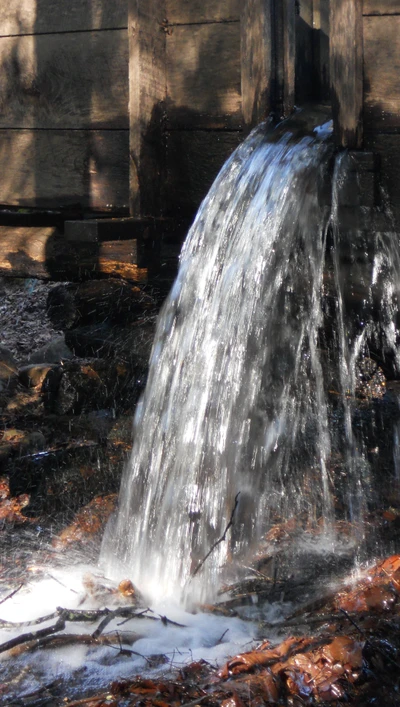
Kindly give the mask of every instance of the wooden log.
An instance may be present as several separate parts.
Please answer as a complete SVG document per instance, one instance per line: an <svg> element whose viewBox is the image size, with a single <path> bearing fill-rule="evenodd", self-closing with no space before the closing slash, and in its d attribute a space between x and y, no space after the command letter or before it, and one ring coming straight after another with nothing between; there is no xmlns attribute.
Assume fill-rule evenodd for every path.
<svg viewBox="0 0 400 707"><path fill-rule="evenodd" d="M57 209L79 205L83 208L100 210L107 207L115 210L127 208L129 195L129 134L127 130L108 130L104 131L86 130L5 130L0 130L0 161L2 176L0 183L0 204L51 209Z"/></svg>
<svg viewBox="0 0 400 707"><path fill-rule="evenodd" d="M65 331L65 340L68 346L76 356L82 357L114 359L125 362L143 372L147 367L154 336L155 326L155 317L149 318L142 321L133 322L126 326L116 325L108 323L81 326Z"/></svg>
<svg viewBox="0 0 400 707"><path fill-rule="evenodd" d="M55 0L40 0L40 4L31 0L10 0L0 4L0 36L46 33L79 31L86 30L127 28L127 11L126 4L122 2L104 2L104 0L68 0L68 4Z"/></svg>
<svg viewBox="0 0 400 707"><path fill-rule="evenodd" d="M399 0L363 0L363 15L387 15L400 14L400 4Z"/></svg>
<svg viewBox="0 0 400 707"><path fill-rule="evenodd" d="M121 277L128 280L143 282L147 280L148 270L136 264L137 254L137 245L135 240L104 242L106 243L83 243L78 247L76 243L69 243L56 228L12 228L0 225L0 274L16 277L36 277L40 279L61 280L71 280L76 281L103 276Z"/></svg>
<svg viewBox="0 0 400 707"><path fill-rule="evenodd" d="M123 410L130 401L135 402L138 396L139 390L136 390L136 382L133 370L126 362L116 360L112 361L99 359L82 363L68 362L62 368L50 370L43 383L43 398L46 411L57 415L78 414L102 409L113 408Z"/></svg>
<svg viewBox="0 0 400 707"><path fill-rule="evenodd" d="M128 129L128 44L127 29L102 32L52 34L18 37L0 38L0 62L3 78L0 84L0 128L34 128L111 129ZM93 170L95 165L90 165L88 169Z"/></svg>
<svg viewBox="0 0 400 707"><path fill-rule="evenodd" d="M239 0L166 0L166 16L169 25L180 24L191 24L209 22L213 22L234 21L239 19L241 4Z"/></svg>
<svg viewBox="0 0 400 707"><path fill-rule="evenodd" d="M56 286L49 292L46 308L48 317L57 330L62 330L94 323L109 322L127 324L140 318L156 309L156 301L137 286L133 286L123 281L110 278L102 280L94 280L79 284L70 283Z"/></svg>
<svg viewBox="0 0 400 707"><path fill-rule="evenodd" d="M400 62L400 14L397 16L373 17L364 17L364 125L366 131L382 132L397 131L400 127L400 105L399 84ZM400 1L398 5L400 10Z"/></svg>
<svg viewBox="0 0 400 707"><path fill-rule="evenodd" d="M247 131L266 118L271 109L272 55L272 11L271 0L245 0L241 16L241 84L243 121Z"/></svg>
<svg viewBox="0 0 400 707"><path fill-rule="evenodd" d="M167 129L186 128L239 128L241 124L240 32L240 23L236 22L179 26L173 27L167 35L166 51L167 71Z"/></svg>
<svg viewBox="0 0 400 707"><path fill-rule="evenodd" d="M128 0L129 72L130 160L130 215L135 216L161 216L163 211L163 188L165 168L165 144L164 135L166 84L166 64L165 59L166 35L164 31L165 9L165 0Z"/></svg>
<svg viewBox="0 0 400 707"><path fill-rule="evenodd" d="M361 146L362 142L363 75L363 47L362 2L358 0L332 0L330 10L330 38L331 56L330 69L331 91L335 138L337 145L344 147L357 148Z"/></svg>

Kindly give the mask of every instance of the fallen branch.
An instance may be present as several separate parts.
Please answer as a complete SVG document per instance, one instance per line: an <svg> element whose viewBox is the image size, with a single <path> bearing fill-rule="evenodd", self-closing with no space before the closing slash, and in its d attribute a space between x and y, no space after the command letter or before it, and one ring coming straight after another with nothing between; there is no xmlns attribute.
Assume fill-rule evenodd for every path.
<svg viewBox="0 0 400 707"><path fill-rule="evenodd" d="M0 601L0 605L4 603L8 600L12 598L24 585L22 582L19 586L8 595L2 599Z"/></svg>
<svg viewBox="0 0 400 707"><path fill-rule="evenodd" d="M234 517L238 504L239 500L240 492L238 492L235 497L234 506L231 513L230 519L226 527L222 536L214 543L209 551L203 559L199 562L197 566L191 574L192 578L196 576L208 558L212 553L217 546L222 542L226 540L227 533L232 526L234 522Z"/></svg>
<svg viewBox="0 0 400 707"><path fill-rule="evenodd" d="M19 645L40 639L55 633L62 631L65 627L65 620L61 615L56 623L49 627L33 632L22 634L0 645L0 653L5 652Z"/></svg>

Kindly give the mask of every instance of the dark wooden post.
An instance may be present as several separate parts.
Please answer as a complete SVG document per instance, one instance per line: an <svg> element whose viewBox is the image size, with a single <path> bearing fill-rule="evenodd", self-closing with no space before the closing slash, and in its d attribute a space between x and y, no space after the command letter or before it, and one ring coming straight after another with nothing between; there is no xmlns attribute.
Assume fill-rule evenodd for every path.
<svg viewBox="0 0 400 707"><path fill-rule="evenodd" d="M242 106L243 118L245 129L250 129L266 118L271 109L272 72L273 67L272 54L272 10L271 6L272 0L244 0L241 18L241 66Z"/></svg>
<svg viewBox="0 0 400 707"><path fill-rule="evenodd" d="M331 0L330 15L330 63L331 95L336 143L342 147L359 148L362 144L363 69L363 0Z"/></svg>
<svg viewBox="0 0 400 707"><path fill-rule="evenodd" d="M149 215L154 217L162 215L162 188L165 159L164 128L165 124L166 68L165 0L128 0L129 64L130 167L130 212L132 216L140 217Z"/></svg>
<svg viewBox="0 0 400 707"><path fill-rule="evenodd" d="M274 32L275 54L275 74L276 86L275 109L278 113L279 117L286 117L293 111L295 100L295 51L296 47L295 30L295 13L296 11L295 0L275 0L274 5Z"/></svg>
<svg viewBox="0 0 400 707"><path fill-rule="evenodd" d="M248 129L265 119L271 111L277 112L278 117L287 116L293 110L295 87L295 0L244 0L241 18L242 93L242 105L244 125Z"/></svg>

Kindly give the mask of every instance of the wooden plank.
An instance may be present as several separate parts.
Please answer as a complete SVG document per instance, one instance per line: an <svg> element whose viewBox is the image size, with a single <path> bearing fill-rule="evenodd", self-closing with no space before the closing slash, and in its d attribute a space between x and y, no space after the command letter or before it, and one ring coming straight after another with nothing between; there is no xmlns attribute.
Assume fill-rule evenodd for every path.
<svg viewBox="0 0 400 707"><path fill-rule="evenodd" d="M330 0L313 0L313 61L312 80L316 88L314 95L319 100L328 100L330 96L330 63L329 40L330 29L329 24L329 14Z"/></svg>
<svg viewBox="0 0 400 707"><path fill-rule="evenodd" d="M366 148L374 152L378 157L380 164L380 177L383 185L388 194L395 219L397 231L400 235L400 203L399 199L400 187L400 134L378 134L366 133L365 138L365 144ZM390 230L394 230L393 223Z"/></svg>
<svg viewBox="0 0 400 707"><path fill-rule="evenodd" d="M168 124L172 128L221 127L239 127L241 123L241 79L240 56L240 22L229 23L182 26L172 28L167 36L166 56L167 60L167 102Z"/></svg>
<svg viewBox="0 0 400 707"><path fill-rule="evenodd" d="M318 75L314 68L317 63L318 58L314 54L313 0L305 0L300 3L299 9L296 19L296 61L295 86L296 104L301 105L318 95L317 83Z"/></svg>
<svg viewBox="0 0 400 707"><path fill-rule="evenodd" d="M363 15L383 15L400 14L400 0L363 0Z"/></svg>
<svg viewBox="0 0 400 707"><path fill-rule="evenodd" d="M169 24L186 24L216 21L214 22L238 20L240 14L241 4L240 0L166 0L166 17Z"/></svg>
<svg viewBox="0 0 400 707"><path fill-rule="evenodd" d="M242 140L243 136L241 132L223 133L216 133L204 131L173 131L168 138L168 150L167 154L168 164L167 201L171 215L191 218L196 212L202 200L206 195L212 183L225 161Z"/></svg>
<svg viewBox="0 0 400 707"><path fill-rule="evenodd" d="M130 159L130 212L132 216L160 216L163 210L163 188L165 169L165 143L164 139L166 86L166 64L165 60L166 42L166 34L161 30L165 15L165 0L128 0L129 68Z"/></svg>
<svg viewBox="0 0 400 707"><path fill-rule="evenodd" d="M55 208L79 204L84 208L102 209L108 206L116 209L126 207L128 203L128 166L129 160L128 131L119 131L7 130L0 130L0 204L34 207Z"/></svg>
<svg viewBox="0 0 400 707"><path fill-rule="evenodd" d="M330 11L330 38L331 58L330 67L331 95L336 143L341 146L355 148L360 147L362 143L362 123L361 116L363 104L363 72L362 63L363 59L362 42L362 3L358 0L332 0Z"/></svg>
<svg viewBox="0 0 400 707"><path fill-rule="evenodd" d="M147 281L148 269L136 265L136 241L122 241L102 243L86 243L80 244L68 242L57 229L52 227L42 228L38 227L12 228L0 225L0 274L15 277L34 277L53 280L72 280L76 281L103 275L119 277L138 282Z"/></svg>
<svg viewBox="0 0 400 707"><path fill-rule="evenodd" d="M278 5L281 15L283 38L281 46L282 54L280 58L280 51L278 61L282 66L283 85L282 90L282 115L286 117L293 111L295 102L295 56L296 46L295 23L295 3L291 0L279 0Z"/></svg>
<svg viewBox="0 0 400 707"><path fill-rule="evenodd" d="M266 118L271 108L272 49L271 22L271 0L245 0L241 17L241 77L242 111L244 126L249 130Z"/></svg>
<svg viewBox="0 0 400 707"><path fill-rule="evenodd" d="M364 116L365 130L383 131L400 129L400 16L387 16L385 17L364 17L364 99L365 103Z"/></svg>
<svg viewBox="0 0 400 707"><path fill-rule="evenodd" d="M128 109L128 39L126 30L114 30L106 32L74 33L70 34L0 38L0 62L4 79L0 84L0 128L104 128L129 128Z"/></svg>
<svg viewBox="0 0 400 707"><path fill-rule="evenodd" d="M8 0L0 4L0 36L46 33L119 28L127 27L127 8L124 0L116 0L112 2L108 0L69 0L65 3L58 0Z"/></svg>

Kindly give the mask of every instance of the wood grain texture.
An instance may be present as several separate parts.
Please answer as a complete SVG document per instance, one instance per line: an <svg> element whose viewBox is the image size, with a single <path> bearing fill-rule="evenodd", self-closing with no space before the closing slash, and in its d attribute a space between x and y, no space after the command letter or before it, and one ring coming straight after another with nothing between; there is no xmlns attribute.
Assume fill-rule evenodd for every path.
<svg viewBox="0 0 400 707"><path fill-rule="evenodd" d="M243 120L247 130L253 127L266 118L271 108L272 57L271 14L271 0L245 0L241 16L241 83Z"/></svg>
<svg viewBox="0 0 400 707"><path fill-rule="evenodd" d="M167 201L171 215L186 217L192 217L196 212L202 200L206 195L212 183L225 161L242 140L243 136L241 132L219 133L196 131L174 131L169 135L167 156L168 166Z"/></svg>
<svg viewBox="0 0 400 707"><path fill-rule="evenodd" d="M282 115L286 117L293 111L295 99L295 54L296 50L295 17L295 3L291 0L282 0L277 4L280 9L283 35L281 47L281 53L278 49L278 62L282 64L283 85L282 86Z"/></svg>
<svg viewBox="0 0 400 707"><path fill-rule="evenodd" d="M375 15L396 14L400 14L400 0L363 0L363 15Z"/></svg>
<svg viewBox="0 0 400 707"><path fill-rule="evenodd" d="M238 20L240 14L241 4L240 0L166 0L166 18L170 24L179 23L177 24L197 23L215 21Z"/></svg>
<svg viewBox="0 0 400 707"><path fill-rule="evenodd" d="M330 70L331 92L335 137L337 144L343 147L358 148L362 143L362 124L361 117L363 102L363 66L362 35L363 31L362 22L362 3L358 0L332 0L330 10L330 43L331 53Z"/></svg>
<svg viewBox="0 0 400 707"><path fill-rule="evenodd" d="M85 208L103 208L108 205L118 208L126 207L128 203L128 131L107 131L21 130L0 130L0 163L2 170L2 178L0 182L0 203L11 205L51 208L79 204Z"/></svg>
<svg viewBox="0 0 400 707"><path fill-rule="evenodd" d="M165 0L128 0L129 68L130 159L130 215L139 217L147 215L158 216L162 214L163 208L162 186L165 172L165 143L164 139L165 125L166 75L166 35L162 28L165 17Z"/></svg>
<svg viewBox="0 0 400 707"><path fill-rule="evenodd" d="M42 279L77 281L101 275L124 278L133 281L143 282L147 279L148 269L139 267L135 262L136 256L136 243L131 241L121 241L96 244L91 243L73 244L65 240L56 228L49 227L45 228L36 227L14 228L0 225L0 274L16 277L36 277Z"/></svg>
<svg viewBox="0 0 400 707"><path fill-rule="evenodd" d="M167 37L166 57L167 61L167 103L168 125L175 128L196 127L224 127L238 127L241 123L241 77L240 54L240 22L173 27Z"/></svg>
<svg viewBox="0 0 400 707"><path fill-rule="evenodd" d="M0 83L0 128L123 128L128 129L128 39L126 30L114 30L105 32L75 33L69 34L0 38L0 63L3 79Z"/></svg>
<svg viewBox="0 0 400 707"><path fill-rule="evenodd" d="M372 17L364 17L364 99L365 103L364 118L366 130L383 131L400 129L400 15L398 16Z"/></svg>
<svg viewBox="0 0 400 707"><path fill-rule="evenodd" d="M380 163L380 169L382 182L388 193L395 218L397 231L400 235L400 204L399 200L400 186L400 135L388 134L376 134L367 133L365 136L365 145L367 149L371 150L379 157Z"/></svg>
<svg viewBox="0 0 400 707"><path fill-rule="evenodd" d="M70 0L66 2L59 0L8 0L0 3L0 36L47 33L88 30L121 28L127 26L127 8L125 0Z"/></svg>

